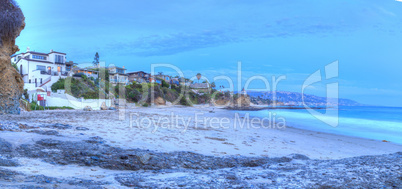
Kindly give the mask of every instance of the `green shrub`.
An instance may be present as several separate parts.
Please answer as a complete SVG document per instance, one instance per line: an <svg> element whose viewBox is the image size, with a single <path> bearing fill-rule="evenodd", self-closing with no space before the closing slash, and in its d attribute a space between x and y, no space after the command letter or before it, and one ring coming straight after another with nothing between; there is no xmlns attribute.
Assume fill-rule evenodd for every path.
<svg viewBox="0 0 402 189"><path fill-rule="evenodd" d="M71 107L62 106L64 107L50 106L48 107L46 107L46 109L53 110L58 110L56 109L65 110L71 110L75 109Z"/></svg>
<svg viewBox="0 0 402 189"><path fill-rule="evenodd" d="M192 106L192 105L189 101L191 100L185 98L187 97L183 96L180 100L180 102L179 100L180 105L188 106Z"/></svg>
<svg viewBox="0 0 402 189"><path fill-rule="evenodd" d="M81 93L81 97L83 97L85 99L99 99L99 91L89 91L87 92L86 92L82 94Z"/></svg>
<svg viewBox="0 0 402 189"><path fill-rule="evenodd" d="M60 89L65 89L65 79L59 79L58 81L51 86L51 90L54 92L58 92L56 91Z"/></svg>
<svg viewBox="0 0 402 189"><path fill-rule="evenodd" d="M88 77L87 76L83 74L82 76L81 74L81 78L85 81L87 81Z"/></svg>
<svg viewBox="0 0 402 189"><path fill-rule="evenodd" d="M128 100L132 102L139 102L141 100L142 96L142 95L139 91L138 89L128 89L126 90L127 92L127 96L126 94L127 100Z"/></svg>
<svg viewBox="0 0 402 189"><path fill-rule="evenodd" d="M168 87L170 87L170 83L169 85L165 80L162 80L162 87L170 88Z"/></svg>
<svg viewBox="0 0 402 189"><path fill-rule="evenodd" d="M36 101L32 101L34 102L30 103L30 108L32 111L39 110L44 110L44 107L37 105L37 102Z"/></svg>

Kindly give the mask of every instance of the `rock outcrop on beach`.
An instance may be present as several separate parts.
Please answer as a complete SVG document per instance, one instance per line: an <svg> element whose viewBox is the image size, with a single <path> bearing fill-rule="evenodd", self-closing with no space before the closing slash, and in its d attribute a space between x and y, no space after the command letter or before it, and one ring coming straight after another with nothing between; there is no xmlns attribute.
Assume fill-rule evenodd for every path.
<svg viewBox="0 0 402 189"><path fill-rule="evenodd" d="M237 97L233 99L233 100L227 108L226 106L226 109L237 110L246 110L253 109L253 107L251 107L251 101L249 96L247 95L242 94Z"/></svg>
<svg viewBox="0 0 402 189"><path fill-rule="evenodd" d="M19 47L15 45L15 39L19 36L21 31L25 28L25 18L21 10L16 3L12 0L0 0L0 69L0 114L4 113L11 114L17 114L20 112L19 103L20 98L23 93L23 87L24 83L21 76L11 64L11 60L10 56L19 51Z"/></svg>
<svg viewBox="0 0 402 189"><path fill-rule="evenodd" d="M247 95L240 95L239 97L235 99L234 106L236 107L240 107L242 108L246 107L250 107L251 101L250 102L250 97Z"/></svg>
<svg viewBox="0 0 402 189"><path fill-rule="evenodd" d="M158 106L162 105L166 105L166 102L162 97L158 97L154 99L156 100L153 101L154 104Z"/></svg>

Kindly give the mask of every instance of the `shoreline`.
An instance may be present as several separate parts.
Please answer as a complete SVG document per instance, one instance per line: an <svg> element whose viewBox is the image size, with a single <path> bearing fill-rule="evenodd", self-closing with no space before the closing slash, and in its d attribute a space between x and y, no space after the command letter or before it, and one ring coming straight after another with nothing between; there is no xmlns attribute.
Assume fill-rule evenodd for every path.
<svg viewBox="0 0 402 189"><path fill-rule="evenodd" d="M311 132L320 134L331 135L334 137L344 137L357 139L371 141L381 142L393 144L398 145L402 147L402 144L391 141L385 140L387 139L380 140L368 138L356 136L348 135L339 134L335 133L325 132L317 131L310 129L304 129L295 127L291 125L287 124L286 128L288 129L297 130L301 132ZM255 118L253 117L261 118L258 116L253 116L249 115L250 119ZM229 110L232 111L239 111L237 110ZM387 142L384 142L385 141Z"/></svg>

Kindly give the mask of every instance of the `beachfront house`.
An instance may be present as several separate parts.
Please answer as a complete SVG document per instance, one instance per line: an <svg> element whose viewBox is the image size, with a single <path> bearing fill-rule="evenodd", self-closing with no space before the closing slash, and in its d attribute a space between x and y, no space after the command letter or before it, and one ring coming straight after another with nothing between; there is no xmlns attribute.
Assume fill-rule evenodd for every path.
<svg viewBox="0 0 402 189"><path fill-rule="evenodd" d="M165 82L170 84L171 82L171 76L167 75L164 75L160 73L161 74L156 75L156 79L157 78L161 80L164 80Z"/></svg>
<svg viewBox="0 0 402 189"><path fill-rule="evenodd" d="M46 53L31 51L28 47L26 52L18 54L11 56L11 62L17 65L19 72L23 79L24 83L24 89L32 90L36 90L39 86L45 90L49 91L52 84L56 82L61 78L65 78L68 76L68 72L66 70L66 53L58 52L52 50L48 53Z"/></svg>
<svg viewBox="0 0 402 189"><path fill-rule="evenodd" d="M194 92L199 93L209 93L210 89L210 87L209 83L194 83L190 85L190 90L191 88Z"/></svg>
<svg viewBox="0 0 402 189"><path fill-rule="evenodd" d="M128 85L129 81L128 79L128 75L126 74L126 70L124 66L122 67L113 66L109 66L108 68L109 72L109 79L110 83L115 85L117 84L121 84Z"/></svg>
<svg viewBox="0 0 402 189"><path fill-rule="evenodd" d="M149 81L149 83L156 83L160 85L162 84L162 79L158 78L154 76L150 76Z"/></svg>
<svg viewBox="0 0 402 189"><path fill-rule="evenodd" d="M79 77L81 77L81 75L84 75L88 77L89 78L97 79L98 77L99 72L94 70L90 68L82 68L76 67L72 69L72 70L74 74L74 76Z"/></svg>
<svg viewBox="0 0 402 189"><path fill-rule="evenodd" d="M180 79L178 78L172 78L170 84L177 85L177 86L180 85Z"/></svg>
<svg viewBox="0 0 402 189"><path fill-rule="evenodd" d="M68 72L73 71L71 70L79 64L72 62L74 61L68 61L70 62L66 62L66 72Z"/></svg>
<svg viewBox="0 0 402 189"><path fill-rule="evenodd" d="M133 72L127 73L129 82L145 83L149 82L149 79L151 76L152 75L143 71L136 71L138 72Z"/></svg>

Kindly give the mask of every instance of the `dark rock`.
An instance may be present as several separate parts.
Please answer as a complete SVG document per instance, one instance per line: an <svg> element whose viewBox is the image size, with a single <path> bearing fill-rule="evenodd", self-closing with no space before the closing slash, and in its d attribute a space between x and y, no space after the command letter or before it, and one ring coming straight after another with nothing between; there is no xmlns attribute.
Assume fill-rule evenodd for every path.
<svg viewBox="0 0 402 189"><path fill-rule="evenodd" d="M300 154L293 154L289 155L292 159L305 160L309 160L310 158L304 155Z"/></svg>
<svg viewBox="0 0 402 189"><path fill-rule="evenodd" d="M7 131L20 132L21 130L18 124L13 122L1 122L0 120L0 131Z"/></svg>
<svg viewBox="0 0 402 189"><path fill-rule="evenodd" d="M84 127L76 127L76 130L84 131L89 130L88 128Z"/></svg>
<svg viewBox="0 0 402 189"><path fill-rule="evenodd" d="M87 140L86 141L86 142L95 144L100 143L101 144L105 142L105 141L102 137L96 136L95 137L91 137Z"/></svg>
<svg viewBox="0 0 402 189"><path fill-rule="evenodd" d="M0 155L0 166L11 167L20 165L15 161L10 159L2 158Z"/></svg>
<svg viewBox="0 0 402 189"><path fill-rule="evenodd" d="M1 138L0 139L0 154L11 153L13 150L12 145L5 140Z"/></svg>
<svg viewBox="0 0 402 189"><path fill-rule="evenodd" d="M58 136L59 134L60 133L54 130L45 130L47 131L41 130L32 130L28 132L30 132L39 134L44 135L54 135Z"/></svg>
<svg viewBox="0 0 402 189"><path fill-rule="evenodd" d="M73 127L71 125L56 123L57 124L47 125L43 127L57 129L63 130L70 129Z"/></svg>

